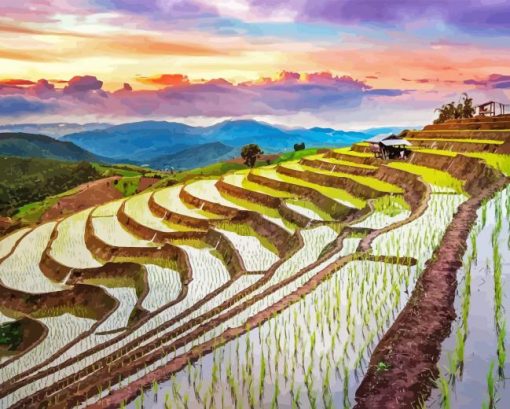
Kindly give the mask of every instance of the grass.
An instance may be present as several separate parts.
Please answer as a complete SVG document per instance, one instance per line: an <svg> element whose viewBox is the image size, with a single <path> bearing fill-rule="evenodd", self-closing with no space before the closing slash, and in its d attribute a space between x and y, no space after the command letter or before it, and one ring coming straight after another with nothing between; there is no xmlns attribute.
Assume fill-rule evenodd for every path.
<svg viewBox="0 0 510 409"><path fill-rule="evenodd" d="M40 220L42 216L62 198L68 196L70 196L78 192L78 187L74 188L54 196L50 196L41 201L30 203L20 207L14 217L17 219L30 224L35 223Z"/></svg>
<svg viewBox="0 0 510 409"><path fill-rule="evenodd" d="M295 151L282 154L274 163L278 164L278 163L300 159L306 156L318 154L319 148L310 148L308 149L304 149L299 151Z"/></svg>
<svg viewBox="0 0 510 409"><path fill-rule="evenodd" d="M387 166L421 176L425 182L431 184L452 189L458 193L464 193L463 186L463 182L451 176L448 172L442 171L427 167L403 162L392 162Z"/></svg>
<svg viewBox="0 0 510 409"><path fill-rule="evenodd" d="M475 152L470 153L465 153L464 155L477 158L482 159L490 166L500 171L507 176L510 176L510 155L498 154L493 153Z"/></svg>
<svg viewBox="0 0 510 409"><path fill-rule="evenodd" d="M132 196L133 194L137 193L138 187L140 183L141 177L140 175L136 176L123 177L116 183L114 183L115 188L122 193L124 197Z"/></svg>

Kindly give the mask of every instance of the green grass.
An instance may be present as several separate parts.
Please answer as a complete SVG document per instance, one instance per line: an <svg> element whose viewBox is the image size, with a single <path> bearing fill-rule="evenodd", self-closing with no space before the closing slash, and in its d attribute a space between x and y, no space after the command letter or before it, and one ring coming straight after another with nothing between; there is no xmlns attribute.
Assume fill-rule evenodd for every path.
<svg viewBox="0 0 510 409"><path fill-rule="evenodd" d="M78 192L78 188L76 187L67 191L54 196L50 196L41 201L33 202L23 206L19 208L17 212L14 216L14 218L26 223L30 224L35 223L40 220L41 217L63 197L70 196Z"/></svg>
<svg viewBox="0 0 510 409"><path fill-rule="evenodd" d="M345 147L347 148L341 148L335 149L332 151L339 153L348 155L352 156L363 157L373 157L374 155L370 153L366 153L354 151L352 151L350 147Z"/></svg>
<svg viewBox="0 0 510 409"><path fill-rule="evenodd" d="M307 149L304 149L299 151L295 151L282 154L274 163L278 163L300 159L306 156L313 155L317 154L319 148L311 148Z"/></svg>
<svg viewBox="0 0 510 409"><path fill-rule="evenodd" d="M510 176L510 155L498 154L492 153L476 152L471 153L464 153L464 155L477 158L482 159L490 166L496 168L507 176Z"/></svg>
<svg viewBox="0 0 510 409"><path fill-rule="evenodd" d="M464 193L463 186L463 182L453 177L447 172L434 169L424 166L416 165L404 162L391 162L387 166L421 176L425 182L431 184L452 189L459 193Z"/></svg>
<svg viewBox="0 0 510 409"><path fill-rule="evenodd" d="M96 163L92 163L92 166L104 177L118 176L125 177L129 177L139 176L143 173L137 170L131 169L119 168L115 166L109 166Z"/></svg>
<svg viewBox="0 0 510 409"><path fill-rule="evenodd" d="M136 193L142 176L138 175L138 176L123 177L116 183L114 183L115 188L122 193L124 197L130 196Z"/></svg>

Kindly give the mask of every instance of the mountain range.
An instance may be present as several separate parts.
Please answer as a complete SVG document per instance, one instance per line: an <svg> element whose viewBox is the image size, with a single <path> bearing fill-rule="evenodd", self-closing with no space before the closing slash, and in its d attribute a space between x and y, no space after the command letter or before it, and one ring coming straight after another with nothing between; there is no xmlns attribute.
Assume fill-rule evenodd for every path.
<svg viewBox="0 0 510 409"><path fill-rule="evenodd" d="M110 163L133 163L159 169L183 169L201 166L238 156L242 146L251 143L257 143L266 154L292 151L295 143L305 143L306 147L338 147L350 145L379 133L399 132L403 127L372 128L365 131L345 131L318 127L310 128L288 129L252 120L229 120L210 126L192 126L181 123L161 121L144 121L118 125L98 124L44 124L40 125L32 124L11 125L9 129L19 129L48 130L53 137L28 133L8 133L0 134L0 154L15 156L30 156L69 160L83 160ZM62 129L81 130L63 135L55 130L61 131Z"/></svg>
<svg viewBox="0 0 510 409"><path fill-rule="evenodd" d="M0 156L32 157L71 161L81 161L111 163L111 159L94 154L70 142L60 141L44 135L24 133L0 133Z"/></svg>
<svg viewBox="0 0 510 409"><path fill-rule="evenodd" d="M59 139L71 142L97 155L110 157L114 159L128 159L149 164L154 160L164 155L171 155L200 145L218 142L234 148L239 148L248 143L256 143L267 153L274 153L292 150L294 144L304 142L307 147L336 146L344 146L349 145L366 137L365 133L352 131L341 131L328 128L294 129L285 129L261 122L250 120L235 120L222 122L208 127L194 127L180 123L160 121L147 121L124 124L97 130L93 130L65 135Z"/></svg>

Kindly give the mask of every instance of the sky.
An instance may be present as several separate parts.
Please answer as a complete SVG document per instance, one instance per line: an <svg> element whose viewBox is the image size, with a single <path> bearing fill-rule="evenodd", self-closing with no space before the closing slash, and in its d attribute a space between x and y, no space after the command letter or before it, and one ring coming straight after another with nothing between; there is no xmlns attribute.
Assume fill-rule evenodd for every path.
<svg viewBox="0 0 510 409"><path fill-rule="evenodd" d="M252 118L289 127L325 126L340 129L361 129L379 126L422 126L434 120L434 108L457 99L466 91L478 104L490 99L510 104L510 0L140 0L0 0L0 123L45 122L130 122L140 120L173 120L194 124L208 124L231 118Z"/></svg>

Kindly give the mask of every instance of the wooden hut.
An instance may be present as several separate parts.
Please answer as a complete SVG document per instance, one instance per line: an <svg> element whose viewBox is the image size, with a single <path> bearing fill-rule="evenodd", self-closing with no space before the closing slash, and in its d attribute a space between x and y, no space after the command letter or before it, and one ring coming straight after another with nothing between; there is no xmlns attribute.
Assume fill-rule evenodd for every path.
<svg viewBox="0 0 510 409"><path fill-rule="evenodd" d="M391 159L403 159L407 157L410 152L406 147L411 146L410 142L394 134L380 134L364 141L371 145L371 150L375 157L386 160Z"/></svg>

